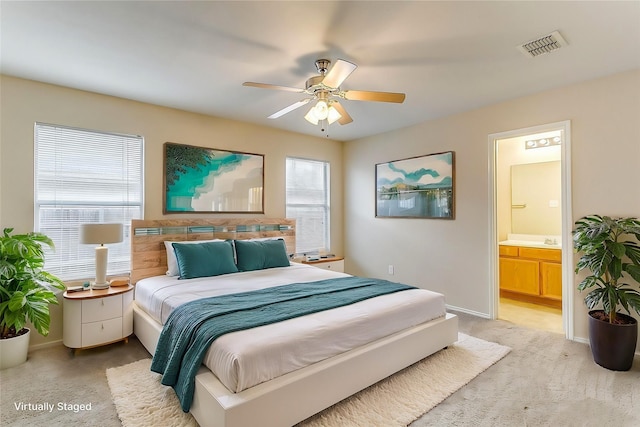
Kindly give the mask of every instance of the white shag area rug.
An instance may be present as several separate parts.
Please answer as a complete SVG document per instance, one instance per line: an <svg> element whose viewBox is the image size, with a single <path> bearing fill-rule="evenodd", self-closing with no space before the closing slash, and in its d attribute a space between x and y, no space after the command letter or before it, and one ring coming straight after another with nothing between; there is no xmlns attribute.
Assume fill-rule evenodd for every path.
<svg viewBox="0 0 640 427"><path fill-rule="evenodd" d="M459 333L459 340L453 345L371 386L300 423L298 427L337 427L406 426L427 412L510 352L510 348ZM144 359L121 367L107 369L106 374L116 408L124 427L144 427L152 425L198 426L192 416L182 412L173 389L160 384L160 375L149 371L150 359Z"/></svg>

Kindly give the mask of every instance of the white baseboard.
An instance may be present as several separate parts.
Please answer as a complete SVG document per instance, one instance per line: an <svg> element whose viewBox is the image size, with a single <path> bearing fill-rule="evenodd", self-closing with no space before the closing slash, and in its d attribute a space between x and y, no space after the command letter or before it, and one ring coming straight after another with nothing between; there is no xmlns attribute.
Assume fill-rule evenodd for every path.
<svg viewBox="0 0 640 427"><path fill-rule="evenodd" d="M484 318L486 319L490 319L490 315L486 313L484 313L478 312L463 308L450 305L447 304L446 307L447 310L451 310L460 312L478 317Z"/></svg>
<svg viewBox="0 0 640 427"><path fill-rule="evenodd" d="M573 341L584 344L589 345L589 340L587 338L575 337L574 335Z"/></svg>
<svg viewBox="0 0 640 427"><path fill-rule="evenodd" d="M63 342L62 339L52 341L43 343L29 346L29 351L38 350L46 348L54 347L55 346L62 345Z"/></svg>

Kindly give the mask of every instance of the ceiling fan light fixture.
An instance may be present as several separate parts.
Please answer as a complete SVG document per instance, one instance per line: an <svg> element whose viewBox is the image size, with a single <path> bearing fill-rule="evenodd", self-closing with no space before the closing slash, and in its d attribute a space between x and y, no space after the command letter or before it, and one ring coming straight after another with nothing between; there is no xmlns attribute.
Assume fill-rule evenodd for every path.
<svg viewBox="0 0 640 427"><path fill-rule="evenodd" d="M310 109L304 117L310 124L316 125L323 120L327 120L328 124L331 124L343 117L338 110L334 106L330 106L324 101L320 99L316 105Z"/></svg>
<svg viewBox="0 0 640 427"><path fill-rule="evenodd" d="M318 101L313 109L313 113L318 120L323 120L327 119L329 112L329 110L327 102L322 99Z"/></svg>
<svg viewBox="0 0 640 427"><path fill-rule="evenodd" d="M294 103L268 116L269 119L276 119L310 102L316 103L304 116L309 123L316 125L332 124L337 121L341 125L345 125L354 121L344 108L335 98L341 98L346 100L402 103L405 99L405 93L381 92L354 90L343 90L339 88L345 80L358 66L350 62L339 58L330 70L331 61L327 59L318 59L315 64L320 75L310 77L305 83L305 89L301 89L284 86L253 82L244 82L243 86L280 90L299 93L304 93L310 97Z"/></svg>
<svg viewBox="0 0 640 427"><path fill-rule="evenodd" d="M314 125L316 125L318 124L318 120L315 115L314 112L314 108L316 107L312 107L304 117L308 122Z"/></svg>
<svg viewBox="0 0 640 427"><path fill-rule="evenodd" d="M330 106L328 110L328 114L327 119L328 123L331 124L340 119L342 116L337 110L337 109L332 106Z"/></svg>

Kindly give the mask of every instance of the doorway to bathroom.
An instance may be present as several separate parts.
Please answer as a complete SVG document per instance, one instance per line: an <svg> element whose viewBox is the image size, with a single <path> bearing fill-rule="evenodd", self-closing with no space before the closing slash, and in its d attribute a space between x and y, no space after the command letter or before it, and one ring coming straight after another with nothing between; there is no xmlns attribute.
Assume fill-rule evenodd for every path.
<svg viewBox="0 0 640 427"><path fill-rule="evenodd" d="M567 121L489 135L492 199L490 216L491 242L492 310L492 318L498 318L520 325L564 334L568 337L573 336L572 309L571 229L572 225L570 207L570 123Z"/></svg>

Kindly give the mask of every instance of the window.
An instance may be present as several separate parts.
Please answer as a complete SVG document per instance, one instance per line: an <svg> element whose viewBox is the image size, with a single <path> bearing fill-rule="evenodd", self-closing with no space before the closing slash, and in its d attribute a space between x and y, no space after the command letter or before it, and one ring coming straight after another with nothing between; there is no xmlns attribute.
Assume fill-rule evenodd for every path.
<svg viewBox="0 0 640 427"><path fill-rule="evenodd" d="M142 136L116 134L40 123L36 123L34 132L35 186L34 192L35 196L34 221L36 231L44 233L54 241L56 249L47 253L45 269L64 280L90 278L95 276L95 253L93 245L79 244L79 225L83 223L122 223L124 228L124 239L123 243L109 245L109 252L107 274L122 274L130 271L130 220L143 218L143 140Z"/></svg>
<svg viewBox="0 0 640 427"><path fill-rule="evenodd" d="M329 233L330 227L329 166L328 162L294 158L287 158L286 163L286 217L296 219L296 253L312 253L321 250L330 250Z"/></svg>

